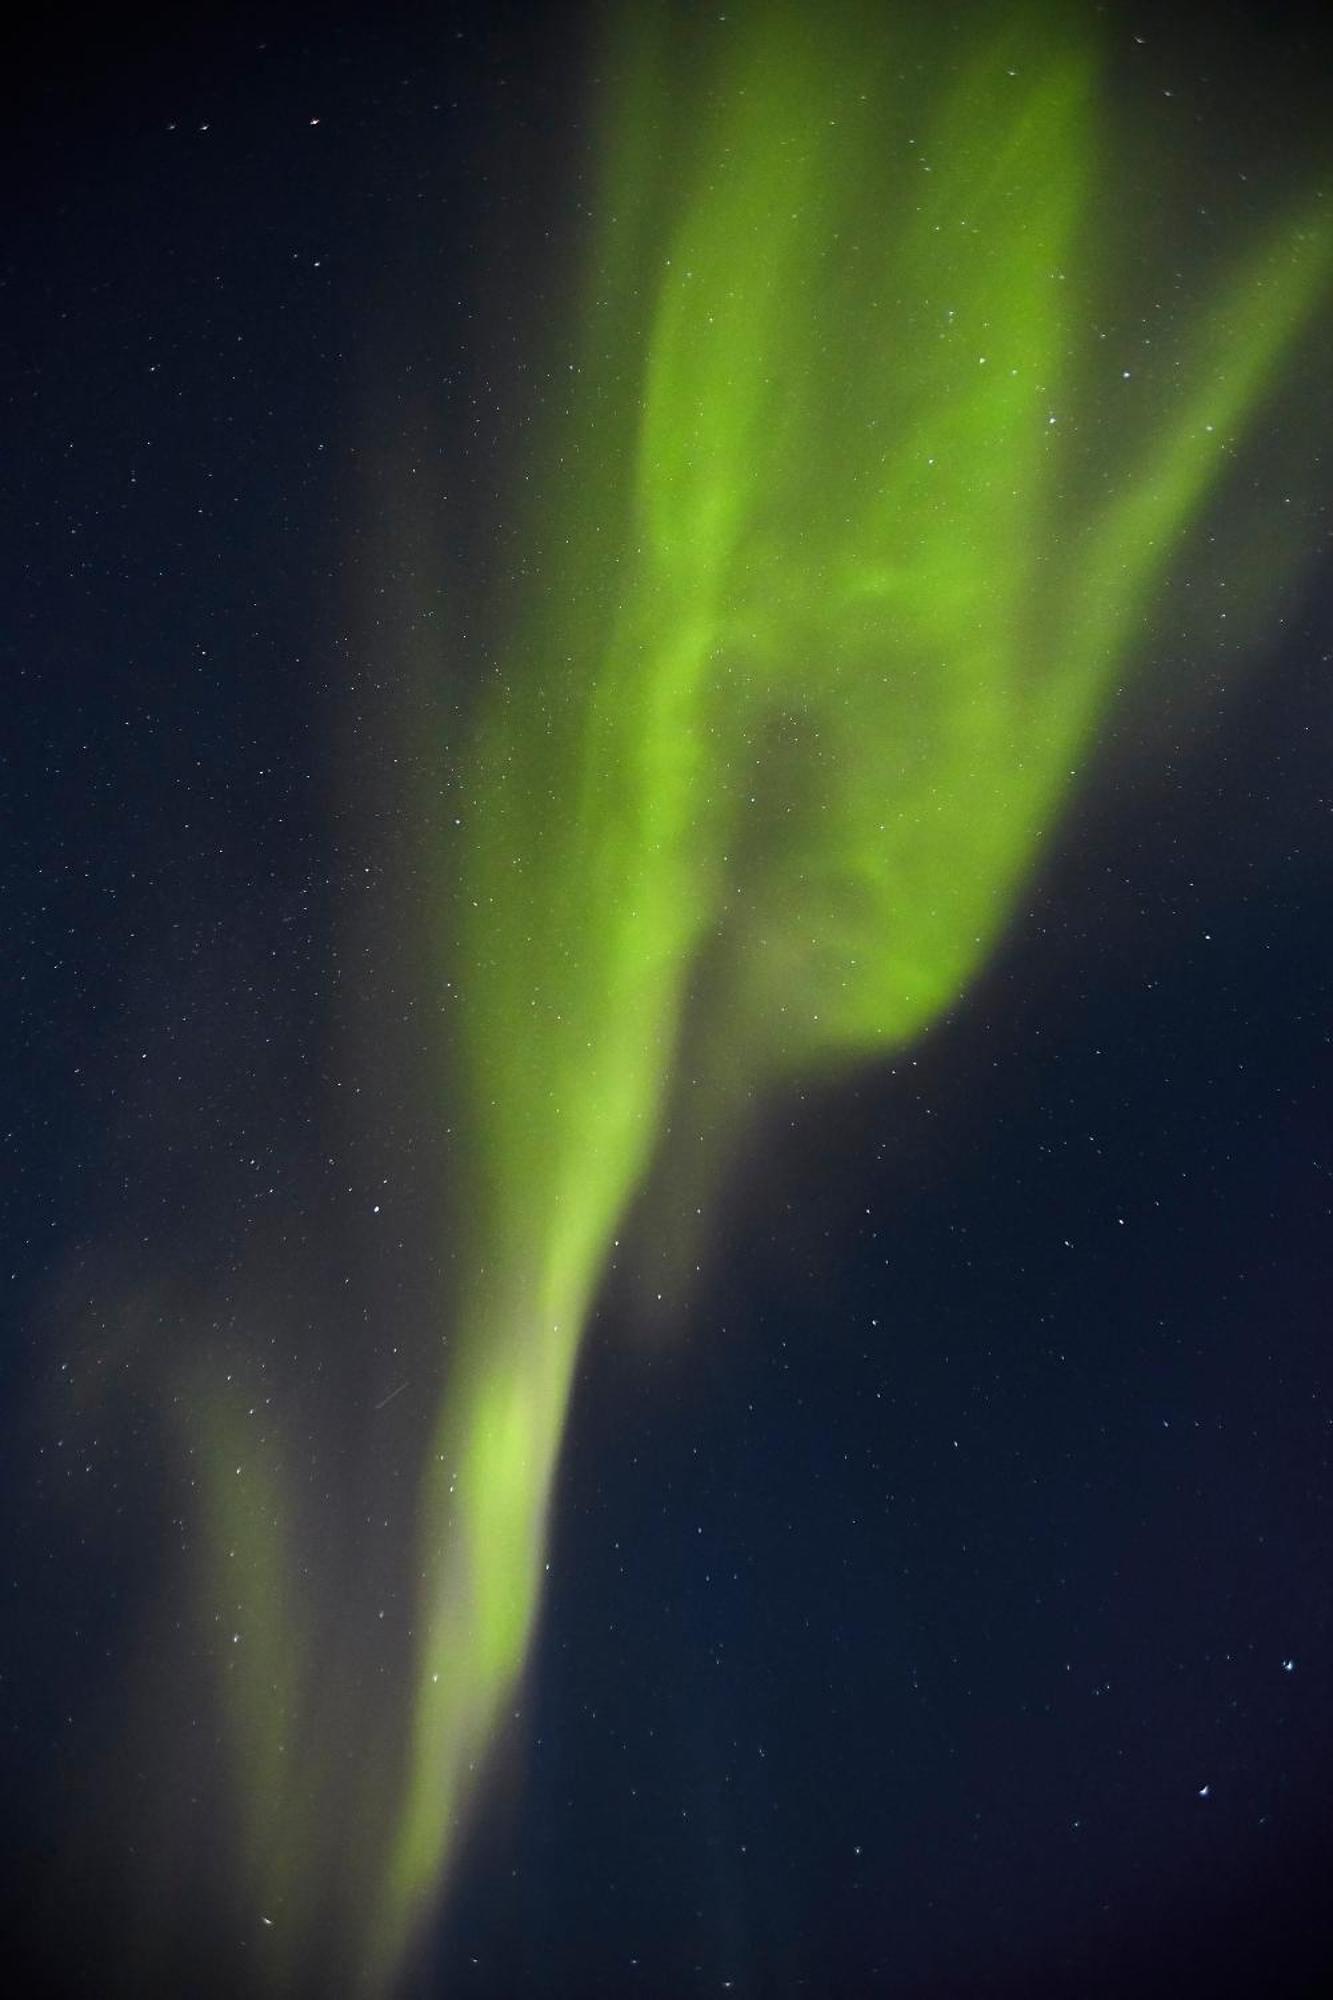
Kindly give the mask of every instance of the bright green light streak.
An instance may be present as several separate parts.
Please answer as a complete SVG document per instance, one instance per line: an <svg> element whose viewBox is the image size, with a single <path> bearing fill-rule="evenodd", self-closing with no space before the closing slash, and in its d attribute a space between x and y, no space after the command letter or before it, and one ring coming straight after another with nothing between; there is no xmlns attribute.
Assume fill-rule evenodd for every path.
<svg viewBox="0 0 1333 2000"><path fill-rule="evenodd" d="M703 1035L749 1083L898 1043L920 1032L960 995L994 944L1115 676L1141 639L1153 592L1328 270L1328 228L1306 226L1262 247L1171 360L1183 368L1160 422L1123 418L1132 461L1071 519L1065 441L1079 423L1090 287L1087 203L1099 156L1091 49L1028 15L976 52L917 135L904 129L885 14L769 6L737 19L673 100L660 25L632 27L617 56L600 242L575 401L544 496L542 583L478 739L459 952L478 1182L474 1328L463 1384L443 1412L425 1510L425 1626L407 1802L388 1875L380 1951L389 1963L441 1878L476 1771L527 1650L539 1596L549 1492L583 1318L614 1231L652 1156L697 951L720 935L730 968Z"/></svg>
<svg viewBox="0 0 1333 2000"><path fill-rule="evenodd" d="M1155 595L1328 277L1330 228L1309 220L1251 249L1213 299L1160 332L1151 394L1127 380L1118 414L1082 432L1098 371L1123 372L1091 336L1099 277L1091 206L1108 158L1099 129L1095 49L1070 10L1022 11L963 58L947 32L921 64L930 27L879 8L767 5L685 30L644 9L625 16L608 57L600 194L577 368L530 524L535 584L476 732L461 875L446 949L461 998L468 1267L452 1338L456 1360L420 1491L418 1655L406 1765L361 1954L365 1990L387 1988L439 1888L526 1655L540 1598L549 1499L583 1324L615 1231L650 1166L684 1029L737 1103L787 1076L856 1059L916 1037L966 990L1004 926L1114 683L1143 649ZM1280 580L1301 553L1264 533L1262 569ZM690 989L705 947L714 969L705 1006Z"/></svg>

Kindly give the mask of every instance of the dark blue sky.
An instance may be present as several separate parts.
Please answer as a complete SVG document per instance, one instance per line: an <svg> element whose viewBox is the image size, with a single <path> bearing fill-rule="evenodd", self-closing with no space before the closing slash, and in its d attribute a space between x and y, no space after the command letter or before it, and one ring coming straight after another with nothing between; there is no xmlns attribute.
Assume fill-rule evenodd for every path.
<svg viewBox="0 0 1333 2000"><path fill-rule="evenodd" d="M1125 695L1001 952L958 1012L913 1053L773 1109L734 1167L683 1338L645 1327L633 1231L588 1335L559 1486L548 1606L501 1776L419 1991L425 1995L953 1994L1314 1993L1333 1965L1326 1897L1333 1710L1329 1062L1333 597L1325 565L1224 693L1193 660L1189 695L1168 703L1169 639ZM163 1326L272 1309L299 1364L323 1371L318 1448L334 1496L342 1447L390 1355L363 1335L430 1295L447 1254L431 1236L438 1160L416 1080L430 1056L423 969L401 929L414 894L405 780L448 767L489 640L481 611L517 558L501 498L544 404L550 319L584 203L572 157L588 16L497 8L338 16L136 15L86 28L53 13L28 30L6 64L4 754L4 1406L2 1948L24 1994L126 1991L143 1912L121 1902L136 1820L118 1756L141 1621L176 1543L161 1441L133 1370ZM1201 167L1243 155L1261 180L1313 143L1324 49L1292 10L1153 21L1148 57L1192 95ZM175 1991L244 1993L246 1952L208 1901L226 1816L204 1804L196 1852L163 1927ZM421 630L445 596L476 646L437 688L438 736L403 734L421 691ZM351 1197L388 1163L409 1182L397 1245L359 1254ZM127 1387L65 1411L61 1371ZM392 1049L369 1049L365 1022L393 1019Z"/></svg>

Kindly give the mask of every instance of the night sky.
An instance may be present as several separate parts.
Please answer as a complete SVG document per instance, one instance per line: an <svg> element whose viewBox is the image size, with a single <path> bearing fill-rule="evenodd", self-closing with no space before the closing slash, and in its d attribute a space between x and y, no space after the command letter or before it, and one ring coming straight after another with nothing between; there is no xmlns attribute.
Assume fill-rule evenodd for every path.
<svg viewBox="0 0 1333 2000"><path fill-rule="evenodd" d="M598 11L490 7L172 11L85 22L50 9L5 50L4 920L3 1618L0 1622L0 1978L17 1994L474 1996L1317 1994L1333 1974L1333 1389L1329 1358L1333 580L1328 561L1328 269L1278 331L1280 280L1245 280L1294 215L1333 217L1326 134L1329 45L1294 8L1093 9L1098 148L1068 234L1099 306L1050 307L1059 472L1019 464L995 402L959 403L929 259L905 222L892 297L862 299L881 207L862 170L937 131L944 208L999 145L955 86L991 44L995 8L856 10L886 129L811 176L799 226L741 229L749 187L785 186L790 107L860 75L774 55L752 9L671 9L632 247L616 247L647 109ZM1044 646L1079 666L1010 828L1015 735L942 772L952 715L984 697L932 679L930 646L973 631L973 592L1024 716ZM828 609L863 437L880 423L905 572L851 577L872 614ZM994 342L1043 337L1022 259L1038 210L1000 189L994 265L948 267ZM1196 377L1251 340L1263 351L1188 495L1172 430ZM902 797L914 832L852 895L814 847L835 826L843 869L868 802ZM1168 498L1139 573L1131 511L1102 573L1069 523L1148 487ZM707 599L717 715L656 668ZM955 466L923 529L908 446L939 436ZM1015 14L1015 86L1061 37L1037 6ZM758 47L733 145L723 42ZM698 326L678 301L672 245L698 249ZM486 1400L493 1353L518 1382L515 1427ZM558 1302L566 1346L503 1321ZM997 578L1029 543L1039 551L1017 611ZM880 646L911 666L882 700L866 676ZM1229 298L1219 350L1190 346L1213 298ZM716 88L718 155L691 108ZM956 892L966 949L935 924ZM873 980L908 957L891 1011Z"/></svg>

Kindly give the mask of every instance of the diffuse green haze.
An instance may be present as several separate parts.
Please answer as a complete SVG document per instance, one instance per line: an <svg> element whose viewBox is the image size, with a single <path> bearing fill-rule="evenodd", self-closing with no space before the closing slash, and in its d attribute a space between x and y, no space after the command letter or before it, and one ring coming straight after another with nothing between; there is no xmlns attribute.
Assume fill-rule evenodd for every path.
<svg viewBox="0 0 1333 2000"><path fill-rule="evenodd" d="M916 1037L962 994L995 943L1115 682L1145 645L1154 596L1327 281L1330 228L1306 217L1248 245L1146 354L1095 344L1094 301L1137 274L1103 269L1091 217L1113 155L1098 112L1098 51L1071 8L1021 12L973 39L885 8L768 5L688 26L642 9L623 16L604 61L600 177L569 408L557 427L530 524L534 580L477 727L466 793L463 863L442 891L442 927L462 1013L456 1057L468 1258L451 1332L455 1362L420 1482L415 1675L406 1755L378 1857L368 1837L355 1952L365 1990L387 1989L438 1891L532 1635L543 1573L548 1505L580 1336L613 1237L653 1158L684 1031L737 1103L792 1076L850 1062ZM1255 523L1265 578L1280 581L1301 554ZM237 1731L259 1757L267 1727L241 1705Z"/></svg>

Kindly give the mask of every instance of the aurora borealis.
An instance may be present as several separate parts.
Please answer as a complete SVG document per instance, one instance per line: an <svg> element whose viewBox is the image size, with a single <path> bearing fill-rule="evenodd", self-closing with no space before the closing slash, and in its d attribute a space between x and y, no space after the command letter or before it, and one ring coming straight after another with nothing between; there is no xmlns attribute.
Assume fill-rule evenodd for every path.
<svg viewBox="0 0 1333 2000"><path fill-rule="evenodd" d="M523 1699L546 1587L558 1471L585 1337L622 1241L689 1361L692 1298L713 1212L749 1134L796 1092L839 1089L939 1034L986 974L1096 763L1108 715L1154 675L1176 674L1161 702L1190 703L1219 652L1238 682L1298 596L1317 550L1321 425L1291 423L1292 388L1313 382L1333 267L1328 193L1310 159L1196 240L1168 241L1125 162L1146 144L1108 84L1118 32L1094 9L1037 6L960 12L839 4L696 10L638 7L582 16L556 118L576 156L556 316L512 310L548 384L495 473L503 521L468 534L511 551L478 566L487 588L402 637L368 622L404 759L378 769L405 891L335 893L334 936L398 925L411 1116L338 1108L376 1174L270 1287L255 1254L232 1259L225 1309L209 1301L188 1227L175 1269L137 1273L109 1314L133 1393L88 1395L84 1421L153 1435L173 1552L154 1579L107 1765L168 1856L186 1821L180 1740L203 1744L213 1835L195 1871L220 1935L243 1934L247 1992L431 1993L430 1946ZM154 1938L153 1904L172 1868L120 1831L117 1863L140 1899L127 1969L152 1982L182 1945ZM391 1202L399 1173L415 1183L401 1289L335 1277ZM417 447L386 454L368 572L397 576ZM374 1094L378 985L326 1030L329 1067L355 1041L345 1098ZM1187 212L1192 169L1183 141L1155 193ZM410 1125L430 1169L388 1143ZM304 1328L277 1362L284 1312Z"/></svg>
<svg viewBox="0 0 1333 2000"><path fill-rule="evenodd" d="M463 1786L522 1663L539 1599L549 1491L580 1334L611 1238L651 1157L701 943L714 939L726 966L693 1033L742 1102L790 1072L903 1044L959 996L1001 926L1163 568L1328 273L1329 233L1306 217L1226 278L1153 430L1132 421L1106 499L1087 499L1066 465L1060 416L1077 421L1081 384L1075 327L1088 315L1086 188L1096 153L1092 55L1039 18L986 38L933 108L919 144L941 164L900 221L882 135L892 118L892 36L866 70L877 24L861 11L772 9L741 18L722 63L673 104L653 33L636 16L611 89L633 105L601 166L610 217L590 277L586 348L549 510L569 534L513 644L514 664L481 727L459 945L476 1174L475 1273L462 1292L466 1361L442 1412L423 1498L425 1626L405 1814L395 1840L391 1916L435 1890ZM618 463L616 389L627 400L628 464ZM782 813L758 801L777 764Z"/></svg>

